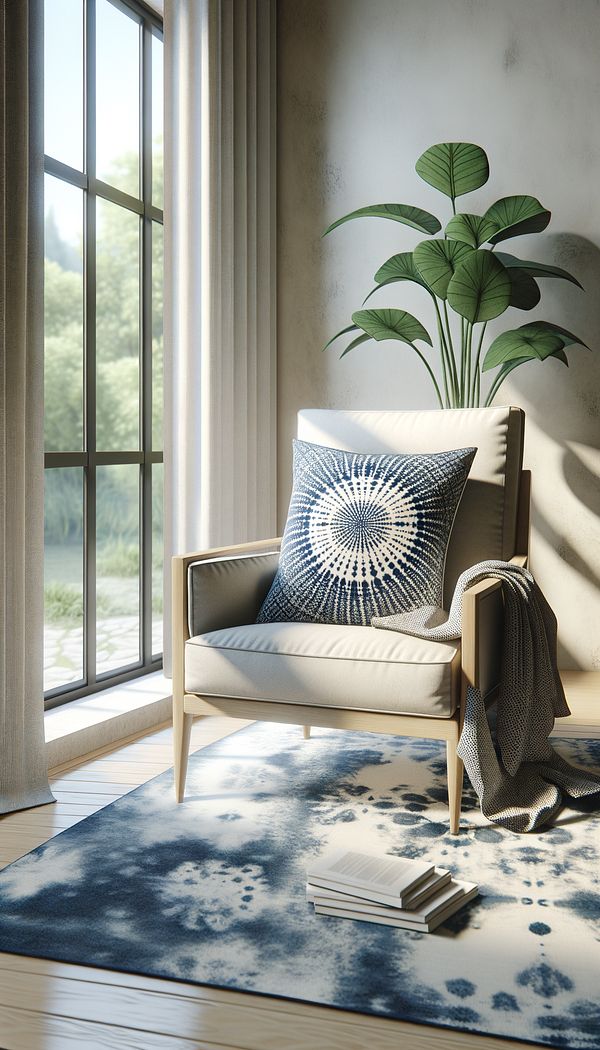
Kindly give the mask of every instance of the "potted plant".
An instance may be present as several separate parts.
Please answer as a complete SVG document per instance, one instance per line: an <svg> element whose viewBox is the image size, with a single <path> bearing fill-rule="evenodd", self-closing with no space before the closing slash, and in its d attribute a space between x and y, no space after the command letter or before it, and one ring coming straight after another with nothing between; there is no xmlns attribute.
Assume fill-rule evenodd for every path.
<svg viewBox="0 0 600 1050"><path fill-rule="evenodd" d="M554 357L568 365L565 348L573 344L585 345L578 336L549 321L533 321L501 333L485 349L485 335L488 322L504 313L511 306L526 312L536 308L541 296L538 280L543 278L562 279L582 287L577 279L562 268L519 258L496 248L510 238L544 231L552 215L533 195L506 196L496 201L482 214L456 211L456 199L482 187L490 177L487 153L478 145L460 142L436 144L425 151L416 162L417 175L451 200L452 214L440 238L441 223L433 214L413 205L379 204L358 209L332 223L323 236L354 218L375 217L396 221L428 236L411 251L394 254L375 272L375 288L368 294L361 309L352 314L352 323L330 339L324 350L344 335L353 335L341 356L370 340L396 339L414 349L429 373L441 408L478 407L481 400L481 372L497 369L484 404L489 405L510 372L526 362ZM429 293L435 316L440 367L439 381L419 342L434 346L429 332L415 316L401 309L364 309L364 305L378 290L405 280L418 284Z"/></svg>

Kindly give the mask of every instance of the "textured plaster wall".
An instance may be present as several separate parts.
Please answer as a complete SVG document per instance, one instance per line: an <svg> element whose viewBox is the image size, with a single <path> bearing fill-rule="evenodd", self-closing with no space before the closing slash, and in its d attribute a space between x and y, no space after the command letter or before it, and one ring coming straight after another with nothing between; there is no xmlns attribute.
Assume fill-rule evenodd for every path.
<svg viewBox="0 0 600 1050"><path fill-rule="evenodd" d="M420 181L414 170L415 159L432 143L445 140L475 141L488 151L492 174L487 186L462 200L462 210L480 211L499 196L521 192L536 195L554 214L547 234L507 242L505 250L565 266L580 279L587 293L560 281L545 281L540 306L530 315L511 310L490 332L542 317L578 331L592 350L571 349L569 370L556 361L524 366L499 394L498 402L520 404L527 412L526 465L534 470L532 568L560 618L561 666L600 669L600 3L589 0L280 0L278 17L279 283L278 321L280 518L283 523L289 497L291 446L297 410L302 407L375 408L436 407L424 369L412 352L398 344L366 344L341 361L334 351L320 352L327 339L346 324L372 286L374 270L394 252L411 249L420 237L407 228L377 219L347 224L322 241L321 232L335 218L369 203L396 201L421 205L447 221L446 199ZM425 292L407 284L382 292L372 303L407 308L433 329Z"/></svg>

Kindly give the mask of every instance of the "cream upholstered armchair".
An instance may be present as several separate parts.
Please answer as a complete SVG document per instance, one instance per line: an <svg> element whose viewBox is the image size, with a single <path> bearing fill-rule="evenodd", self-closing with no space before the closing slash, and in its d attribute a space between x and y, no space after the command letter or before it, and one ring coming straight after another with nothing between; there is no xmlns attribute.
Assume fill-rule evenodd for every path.
<svg viewBox="0 0 600 1050"><path fill-rule="evenodd" d="M465 592L461 642L438 643L371 627L305 623L254 623L276 573L280 540L274 539L174 557L173 562L173 673L175 788L178 801L183 799L192 719L194 715L225 714L229 716L302 725L308 738L311 725L446 740L450 831L458 832L464 767L456 752L468 683L475 685L491 700L498 683L502 605L500 581L487 579ZM460 572L479 561L494 558L525 564L528 546L530 474L522 470L524 414L517 408L425 411L363 411L304 410L298 414L298 437L305 441L355 452L378 453L427 453L474 446L478 449L456 517L447 553L444 592L446 609Z"/></svg>

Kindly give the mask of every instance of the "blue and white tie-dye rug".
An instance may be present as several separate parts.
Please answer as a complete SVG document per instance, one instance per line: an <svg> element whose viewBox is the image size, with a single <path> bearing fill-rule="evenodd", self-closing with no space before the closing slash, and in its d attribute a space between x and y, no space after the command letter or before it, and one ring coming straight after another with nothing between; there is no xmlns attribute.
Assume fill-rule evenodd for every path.
<svg viewBox="0 0 600 1050"><path fill-rule="evenodd" d="M50 841L0 873L0 950L324 1004L356 1011L562 1047L595 1050L600 1046L600 813L564 810L553 829L522 837L487 824L478 811L472 791L466 791L461 835L448 835L444 746L435 742L319 730L305 743L299 728L257 724L206 748L191 758L185 803L174 803L171 772L165 773ZM324 851L341 845L428 859L481 886L480 897L431 936L315 915L304 899L306 866ZM561 753L580 766L600 769L600 741L557 741Z"/></svg>

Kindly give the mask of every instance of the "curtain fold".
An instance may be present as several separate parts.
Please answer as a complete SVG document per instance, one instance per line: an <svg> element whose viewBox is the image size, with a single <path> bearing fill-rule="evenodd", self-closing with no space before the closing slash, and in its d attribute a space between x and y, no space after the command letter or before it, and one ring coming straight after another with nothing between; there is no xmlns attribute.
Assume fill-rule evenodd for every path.
<svg viewBox="0 0 600 1050"><path fill-rule="evenodd" d="M275 0L166 0L164 26L165 52L165 468L165 667L169 666L170 555L274 535L276 514L275 418L276 414L275 274Z"/></svg>
<svg viewBox="0 0 600 1050"><path fill-rule="evenodd" d="M0 251L0 571L2 589L0 609L0 812L4 813L53 801L47 778L43 717L43 216L43 0L0 0L0 228L3 236Z"/></svg>

